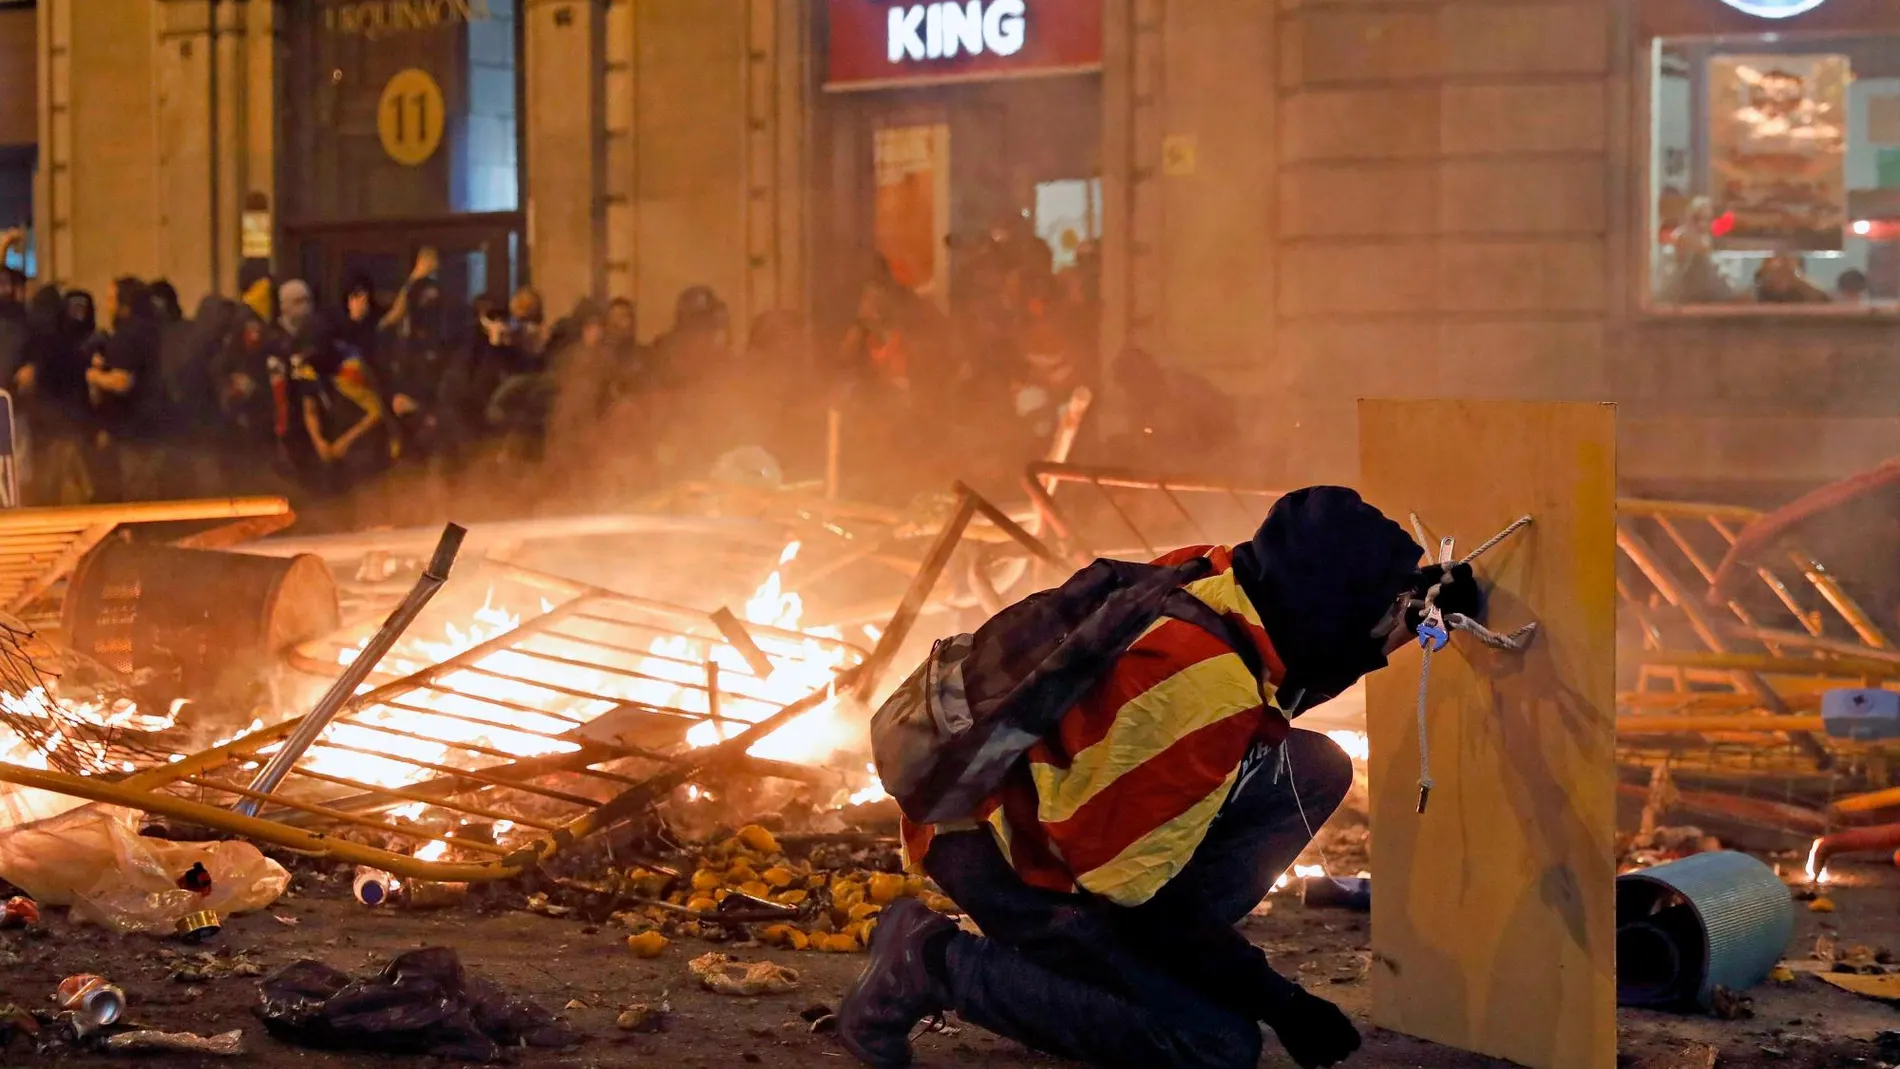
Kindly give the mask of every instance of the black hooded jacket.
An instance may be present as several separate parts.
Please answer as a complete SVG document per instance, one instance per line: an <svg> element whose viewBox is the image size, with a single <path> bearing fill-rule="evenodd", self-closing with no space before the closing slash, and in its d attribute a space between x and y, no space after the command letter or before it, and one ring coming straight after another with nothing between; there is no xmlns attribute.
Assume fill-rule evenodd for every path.
<svg viewBox="0 0 1900 1069"><path fill-rule="evenodd" d="M1372 633L1402 593L1414 587L1422 550L1404 530L1347 488L1320 486L1291 492L1277 501L1253 540L1234 549L1233 566L1239 584L1256 609L1285 668L1279 700L1291 715L1333 697L1364 675L1385 665L1384 641ZM1141 906L1115 911L1123 932L1142 953L1215 1002L1249 1018L1272 1023L1291 1007L1301 988L1273 971L1264 953L1228 922L1209 913L1197 889L1173 880Z"/></svg>
<svg viewBox="0 0 1900 1069"><path fill-rule="evenodd" d="M1386 665L1382 639L1371 634L1401 593L1411 588L1424 550L1396 523L1365 502L1354 490L1335 486L1315 486L1289 493L1277 501L1253 539L1234 548L1233 561L1235 576L1257 612L1287 671L1279 689L1283 708L1294 715L1337 695L1363 676Z"/></svg>

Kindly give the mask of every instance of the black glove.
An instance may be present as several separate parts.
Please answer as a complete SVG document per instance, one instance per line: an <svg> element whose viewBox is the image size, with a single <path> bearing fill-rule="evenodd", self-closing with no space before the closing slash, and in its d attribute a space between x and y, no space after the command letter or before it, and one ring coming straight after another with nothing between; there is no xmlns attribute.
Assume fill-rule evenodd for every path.
<svg viewBox="0 0 1900 1069"><path fill-rule="evenodd" d="M1475 578L1470 564L1454 564L1451 569L1451 581L1441 587L1434 603L1445 615L1460 614L1480 623L1484 621L1486 597ZM1423 599L1433 585L1441 581L1444 573L1438 565L1432 564L1421 568L1415 573L1411 591L1413 597ZM1408 629L1416 631L1420 614L1416 609L1408 614Z"/></svg>
<svg viewBox="0 0 1900 1069"><path fill-rule="evenodd" d="M1303 1069L1320 1069L1338 1064L1361 1047L1361 1038L1351 1019L1334 1004L1302 990L1277 1009L1267 1024L1272 1027L1289 1056Z"/></svg>

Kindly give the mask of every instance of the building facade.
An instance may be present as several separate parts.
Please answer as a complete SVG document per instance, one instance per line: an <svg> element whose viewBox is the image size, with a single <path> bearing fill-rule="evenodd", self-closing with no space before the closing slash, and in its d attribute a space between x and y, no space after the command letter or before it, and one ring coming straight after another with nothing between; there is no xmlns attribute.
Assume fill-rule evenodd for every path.
<svg viewBox="0 0 1900 1069"><path fill-rule="evenodd" d="M997 226L1027 226L1048 243L1054 263L1097 257L1104 357L1138 344L1247 398L1256 445L1236 474L1276 480L1350 479L1356 471L1355 398L1377 394L1618 401L1626 482L1675 490L1783 487L1841 474L1900 451L1900 146L1900 10L1881 0L1041 0L139 0L140 18L98 21L88 7L120 0L38 0L36 243L40 275L97 286L117 272L170 276L183 294L231 287L247 257L331 287L359 273L393 286L420 245L442 249L445 284L474 294L531 279L557 311L581 296L633 298L651 335L686 286L713 286L740 327L766 310L799 310L821 332L850 315L857 286L880 254L900 281L950 303L965 250Z"/></svg>

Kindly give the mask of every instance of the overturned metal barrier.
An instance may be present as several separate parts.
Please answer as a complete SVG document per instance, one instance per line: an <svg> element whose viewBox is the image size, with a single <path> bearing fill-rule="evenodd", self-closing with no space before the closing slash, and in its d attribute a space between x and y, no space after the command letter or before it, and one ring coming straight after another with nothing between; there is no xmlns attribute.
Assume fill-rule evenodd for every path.
<svg viewBox="0 0 1900 1069"><path fill-rule="evenodd" d="M1788 526L1747 507L1636 499L1619 501L1617 584L1629 624L1641 641L1619 697L1628 736L1699 736L1706 742L1732 742L1758 750L1785 738L1809 767L1825 771L1838 751L1857 749L1816 729L1813 715L1826 689L1900 681L1900 650L1836 575L1788 536ZM1771 526L1773 538L1750 534Z"/></svg>
<svg viewBox="0 0 1900 1069"><path fill-rule="evenodd" d="M300 717L114 780L0 764L0 781L129 807L292 849L374 866L410 878L459 882L507 878L651 804L691 778L724 769L810 780L812 768L748 756L747 751L796 720L826 710L858 673L865 651L840 639L685 608L511 566L496 565L483 576L537 592L543 610L440 658L417 664L414 649L392 655L287 769L273 790L252 782L254 774L308 725ZM329 678L358 651L347 635L304 646L293 659L313 675Z"/></svg>

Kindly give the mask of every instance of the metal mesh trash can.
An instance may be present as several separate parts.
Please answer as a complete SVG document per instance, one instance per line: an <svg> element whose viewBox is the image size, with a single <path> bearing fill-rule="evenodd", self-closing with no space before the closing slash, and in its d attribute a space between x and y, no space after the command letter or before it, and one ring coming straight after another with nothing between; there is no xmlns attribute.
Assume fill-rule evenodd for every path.
<svg viewBox="0 0 1900 1069"><path fill-rule="evenodd" d="M1772 869L1747 854L1717 850L1618 877L1616 891L1618 1001L1624 1005L1710 1007L1717 987L1740 991L1763 981L1781 958L1793 934L1794 916L1791 894Z"/></svg>
<svg viewBox="0 0 1900 1069"><path fill-rule="evenodd" d="M72 576L63 608L63 625L69 646L124 675L149 670L175 683L181 694L201 698L224 683L230 672L255 673L285 648L336 629L340 615L335 580L321 559L311 555L279 558L237 553L180 549L112 540L88 555Z"/></svg>

